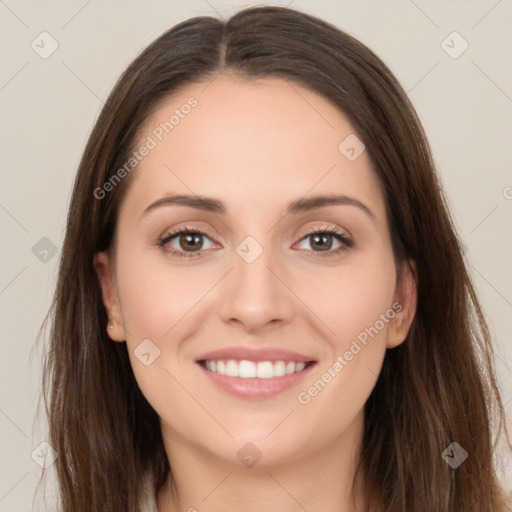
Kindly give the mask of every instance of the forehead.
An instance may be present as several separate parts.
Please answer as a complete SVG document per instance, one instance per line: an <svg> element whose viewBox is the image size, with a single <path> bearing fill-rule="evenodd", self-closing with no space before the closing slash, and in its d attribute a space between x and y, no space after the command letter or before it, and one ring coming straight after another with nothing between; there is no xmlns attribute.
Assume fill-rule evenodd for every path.
<svg viewBox="0 0 512 512"><path fill-rule="evenodd" d="M353 127L343 113L326 98L298 84L276 78L250 79L222 74L211 81L189 84L162 102L141 127L135 149L145 144L152 147L133 171L133 182L124 201L134 211L141 211L147 204L165 194L182 193L219 197L233 214L242 209L263 213L261 209L273 204L278 208L292 200L309 194L334 193L350 194L371 202L377 212L384 211L380 188L365 151L353 162L338 148L343 141L356 135Z"/></svg>

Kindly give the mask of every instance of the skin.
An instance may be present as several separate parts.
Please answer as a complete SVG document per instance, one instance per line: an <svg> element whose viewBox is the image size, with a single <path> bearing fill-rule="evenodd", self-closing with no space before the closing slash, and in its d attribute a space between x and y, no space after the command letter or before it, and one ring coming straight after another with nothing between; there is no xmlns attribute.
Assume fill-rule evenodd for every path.
<svg viewBox="0 0 512 512"><path fill-rule="evenodd" d="M301 510L345 511L361 509L361 483L357 481L354 495L350 494L363 428L363 407L374 386L386 351L404 342L417 306L413 275L406 271L398 280L383 195L365 151L352 163L337 149L340 142L355 131L344 115L323 97L303 87L275 78L248 80L225 72L211 82L190 84L160 105L140 130L140 143L192 95L199 103L139 164L120 208L114 251L95 254L94 264L103 292L103 300L114 330L106 330L113 341L126 342L134 373L142 392L160 416L162 433L176 485L169 484L158 494L158 512L196 510L220 511ZM280 348L296 351L318 361L313 371L299 386L270 399L249 400L231 396L213 386L193 360L203 352L237 345ZM377 321L396 301L402 308L306 406L298 402L297 393L308 389L351 345L356 336ZM162 206L141 217L149 204L171 193L195 194L218 198L227 205L224 216L183 206ZM335 193L358 199L371 210L373 217L354 205L330 205L306 213L284 215L285 204L300 197ZM177 237L167 244L168 251L158 245L159 238L183 226L198 228L206 234L197 245L205 253L191 258L171 256L170 251L188 251ZM327 258L308 233L316 228L335 228L352 240L354 246ZM149 366L140 363L133 350L147 337L160 349L160 356ZM254 238L264 251L253 263L247 263L235 250L248 235ZM236 454L247 442L253 443L263 456L253 468L244 467ZM331 252L341 246L333 237Z"/></svg>

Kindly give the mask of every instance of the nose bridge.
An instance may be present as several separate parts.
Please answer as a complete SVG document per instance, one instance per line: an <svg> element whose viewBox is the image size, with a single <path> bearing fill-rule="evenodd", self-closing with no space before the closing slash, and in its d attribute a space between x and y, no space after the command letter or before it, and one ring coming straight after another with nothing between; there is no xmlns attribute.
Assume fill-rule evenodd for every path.
<svg viewBox="0 0 512 512"><path fill-rule="evenodd" d="M248 235L236 248L233 257L233 269L228 278L229 284L226 289L222 300L221 313L224 320L229 321L237 320L244 324L249 329L256 329L270 322L278 320L288 320L293 310L290 295L286 287L277 276L279 272L270 242L271 237L266 237L262 244L253 237Z"/></svg>

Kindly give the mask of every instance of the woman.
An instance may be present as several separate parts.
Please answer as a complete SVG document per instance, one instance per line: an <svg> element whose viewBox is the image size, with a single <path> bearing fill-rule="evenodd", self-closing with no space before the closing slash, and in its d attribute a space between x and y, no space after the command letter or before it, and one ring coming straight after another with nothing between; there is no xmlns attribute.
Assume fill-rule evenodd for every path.
<svg viewBox="0 0 512 512"><path fill-rule="evenodd" d="M491 341L434 168L426 138L409 100L386 66L361 43L325 22L289 8L263 7L243 10L225 22L205 17L190 19L160 36L125 70L106 103L88 141L75 181L52 315L52 336L43 385L48 406L51 444L59 455L56 464L63 511L212 510L460 511L507 510L493 466L493 419L501 431L503 410L493 370Z"/></svg>

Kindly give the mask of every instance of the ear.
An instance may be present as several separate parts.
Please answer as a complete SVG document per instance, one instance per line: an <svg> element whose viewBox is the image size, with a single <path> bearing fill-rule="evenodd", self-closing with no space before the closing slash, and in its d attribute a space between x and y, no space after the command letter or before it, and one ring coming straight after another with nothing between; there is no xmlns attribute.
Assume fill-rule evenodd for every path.
<svg viewBox="0 0 512 512"><path fill-rule="evenodd" d="M416 312L417 302L417 277L416 266L413 261L408 261L402 267L401 274L398 279L397 286L395 291L393 307L395 314L394 318L389 323L388 335L386 345L387 348L394 348L405 341Z"/></svg>
<svg viewBox="0 0 512 512"><path fill-rule="evenodd" d="M109 320L109 324L113 324L113 329L109 329L109 325L105 326L107 333L112 340L121 342L126 340L124 325L120 304L118 299L116 285L114 275L114 267L111 255L107 252L97 252L93 258L93 264L102 292L102 298Z"/></svg>

